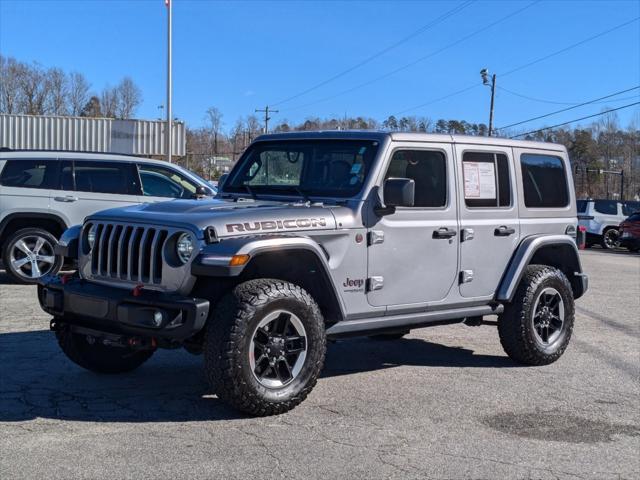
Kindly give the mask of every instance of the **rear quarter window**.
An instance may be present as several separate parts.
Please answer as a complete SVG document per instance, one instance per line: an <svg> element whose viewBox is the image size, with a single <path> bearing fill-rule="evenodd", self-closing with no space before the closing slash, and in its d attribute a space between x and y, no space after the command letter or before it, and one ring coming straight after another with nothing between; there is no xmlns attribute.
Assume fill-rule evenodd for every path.
<svg viewBox="0 0 640 480"><path fill-rule="evenodd" d="M566 173L564 163L560 157L548 155L523 153L520 157L524 198L525 206L529 208L559 208L566 207L569 203L569 196Z"/></svg>

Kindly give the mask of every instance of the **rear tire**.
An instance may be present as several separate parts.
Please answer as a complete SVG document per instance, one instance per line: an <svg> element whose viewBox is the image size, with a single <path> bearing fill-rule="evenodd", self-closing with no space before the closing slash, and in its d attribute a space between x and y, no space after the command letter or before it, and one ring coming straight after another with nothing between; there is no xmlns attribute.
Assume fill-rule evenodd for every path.
<svg viewBox="0 0 640 480"><path fill-rule="evenodd" d="M512 302L506 305L504 312L498 317L498 330L502 346L511 359L519 363L529 365L546 365L555 362L564 352L569 342L572 333L574 321L574 302L572 289L565 275L558 269L542 265L530 265L526 269Z"/></svg>
<svg viewBox="0 0 640 480"><path fill-rule="evenodd" d="M149 359L153 354L155 350L134 350L129 348L108 346L100 343L96 340L92 344L87 336L72 332L69 326L61 324L59 329L55 332L59 345L68 358L79 366L95 373L108 374L115 374L133 371Z"/></svg>
<svg viewBox="0 0 640 480"><path fill-rule="evenodd" d="M63 264L63 257L55 255L54 248L58 240L48 231L38 228L25 228L14 232L5 242L2 253L2 261L7 273L18 283L25 284L34 284L44 275L56 275Z"/></svg>
<svg viewBox="0 0 640 480"><path fill-rule="evenodd" d="M619 231L615 228L609 228L603 232L601 241L601 245L604 249L609 250L614 250L619 247Z"/></svg>
<svg viewBox="0 0 640 480"><path fill-rule="evenodd" d="M206 328L204 348L205 372L213 391L223 400L238 410L258 416L279 414L290 410L302 402L312 390L323 367L326 349L325 325L320 310L311 296L299 286L283 281L271 279L259 279L245 282L237 286L217 304Z"/></svg>

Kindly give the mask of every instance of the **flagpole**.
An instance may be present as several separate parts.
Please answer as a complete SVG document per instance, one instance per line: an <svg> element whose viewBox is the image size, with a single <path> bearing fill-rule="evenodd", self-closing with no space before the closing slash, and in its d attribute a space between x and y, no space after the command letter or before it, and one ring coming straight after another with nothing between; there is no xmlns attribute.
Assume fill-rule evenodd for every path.
<svg viewBox="0 0 640 480"><path fill-rule="evenodd" d="M167 136L166 144L167 148L166 153L166 159L170 164L172 161L172 149L173 145L172 126L173 121L172 118L172 0L165 0L165 4L167 8L167 42L167 83L166 102L167 106L166 111L166 138Z"/></svg>

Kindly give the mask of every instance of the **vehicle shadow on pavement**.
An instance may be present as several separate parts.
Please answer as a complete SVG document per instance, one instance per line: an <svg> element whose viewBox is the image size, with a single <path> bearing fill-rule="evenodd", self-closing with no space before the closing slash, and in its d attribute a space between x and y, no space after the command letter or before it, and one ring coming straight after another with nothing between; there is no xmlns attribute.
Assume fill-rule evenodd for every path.
<svg viewBox="0 0 640 480"><path fill-rule="evenodd" d="M241 419L246 417L227 406L208 390L202 367L202 357L190 355L184 351L159 351L144 365L134 372L120 375L98 375L84 370L70 362L60 350L53 334L48 331L27 331L0 334L0 422L26 421L38 418L100 422L165 422L206 421ZM324 379L348 374L386 369L401 366L446 367L512 367L516 366L506 357L473 354L471 350L434 344L420 339L410 338L394 341L377 342L367 339L350 339L329 345L326 365L322 375Z"/></svg>

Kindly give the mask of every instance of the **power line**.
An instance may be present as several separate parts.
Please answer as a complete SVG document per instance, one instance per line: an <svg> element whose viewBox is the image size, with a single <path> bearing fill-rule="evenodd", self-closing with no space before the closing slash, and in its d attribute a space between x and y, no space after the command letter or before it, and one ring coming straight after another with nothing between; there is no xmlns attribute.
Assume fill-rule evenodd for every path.
<svg viewBox="0 0 640 480"><path fill-rule="evenodd" d="M288 108L287 110L297 110L325 102L372 84L396 74L401 71L411 67L459 44L473 37L518 14L540 2L542 0L536 0L531 3L467 35L441 48L377 77L340 92L303 105Z"/></svg>
<svg viewBox="0 0 640 480"><path fill-rule="evenodd" d="M555 128L587 119L592 118L616 111L631 107L636 105L640 105L640 101L612 109L611 109L595 114L583 117L551 126L540 129L535 130L520 134L509 137L511 139L536 133Z"/></svg>
<svg viewBox="0 0 640 480"><path fill-rule="evenodd" d="M551 116L567 111L587 105L592 104L601 100L609 98L625 93L635 90L640 89L640 86L636 86L634 87L620 91L601 97L575 105L542 115L525 120L521 121L498 128L496 130L502 130L519 125Z"/></svg>
<svg viewBox="0 0 640 480"><path fill-rule="evenodd" d="M456 14L473 3L476 0L468 0L450 10L403 38L391 45L379 51L350 67L336 74L331 77L308 88L298 93L273 104L275 106L291 101L315 90L361 67L375 59L385 54L410 40L420 34L438 25L448 18Z"/></svg>
<svg viewBox="0 0 640 480"><path fill-rule="evenodd" d="M617 25L611 28L589 37L556 51L508 71L497 76L503 77L509 75L543 61L565 52L620 29L634 22L638 21L640 17L637 17L633 19ZM436 99L411 107L405 109L394 114L396 116L437 102L460 94L479 86L478 84L474 83L473 85Z"/></svg>
<svg viewBox="0 0 640 480"><path fill-rule="evenodd" d="M532 101L549 104L560 105L577 105L581 102L566 102L554 101L546 99L542 99L522 94L500 86L497 86L496 88L509 94L526 99ZM618 101L627 100L635 98L635 96L628 96L615 100ZM602 103L608 103L606 102L599 102Z"/></svg>

